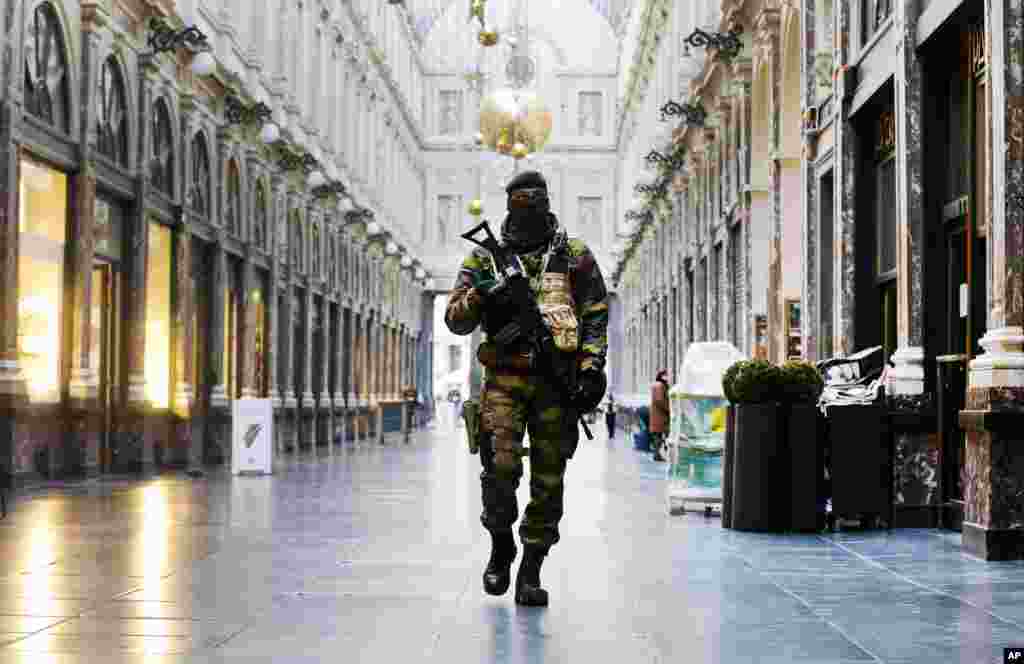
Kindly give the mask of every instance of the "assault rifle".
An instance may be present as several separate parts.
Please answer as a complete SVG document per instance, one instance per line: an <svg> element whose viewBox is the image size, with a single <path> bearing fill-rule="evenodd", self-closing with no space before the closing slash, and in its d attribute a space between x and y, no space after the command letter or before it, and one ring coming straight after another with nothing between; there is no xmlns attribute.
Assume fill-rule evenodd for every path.
<svg viewBox="0 0 1024 664"><path fill-rule="evenodd" d="M543 371L546 378L552 381L558 393L562 395L562 406L576 412L574 419L580 422L588 440L593 440L593 435L575 405L576 393L563 359L537 305L528 277L518 256L501 245L495 237L486 219L479 224L460 236L465 239L488 251L493 258L499 273L498 277L505 281L508 300L515 311L513 315L519 326L522 337L527 340L533 351L535 365ZM475 236L481 233L486 236L481 239Z"/></svg>

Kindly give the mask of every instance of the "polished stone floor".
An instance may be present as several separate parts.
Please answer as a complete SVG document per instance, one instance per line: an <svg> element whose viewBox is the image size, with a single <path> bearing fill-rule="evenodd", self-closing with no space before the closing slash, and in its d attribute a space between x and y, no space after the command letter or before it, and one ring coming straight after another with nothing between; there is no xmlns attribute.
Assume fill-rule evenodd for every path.
<svg viewBox="0 0 1024 664"><path fill-rule="evenodd" d="M233 479L215 474L199 481L172 475L145 482L103 480L17 499L14 513L0 524L0 663L136 662L140 663L353 662L611 662L908 663L1001 662L1003 646L1024 645L1024 565L984 563L961 554L957 536L928 530L783 537L733 533L698 513L670 517L666 510L664 469L619 440L584 442L570 466L563 535L541 575L553 598L549 609L518 609L509 596L488 598L479 587L488 544L478 522L477 458L469 456L459 433L434 430L418 434L409 445L347 447L278 459L274 477Z"/></svg>

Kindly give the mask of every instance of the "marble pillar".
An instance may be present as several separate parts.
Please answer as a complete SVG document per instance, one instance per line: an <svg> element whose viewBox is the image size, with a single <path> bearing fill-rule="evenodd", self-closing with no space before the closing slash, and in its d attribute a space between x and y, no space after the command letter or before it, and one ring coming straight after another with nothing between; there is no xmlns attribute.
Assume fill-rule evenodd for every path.
<svg viewBox="0 0 1024 664"><path fill-rule="evenodd" d="M966 432L966 455L963 480L965 505L962 542L967 551L986 560L1024 559L1024 207L1020 202L1024 196L1024 71L1010 64L1024 48L1024 36L1019 27L1024 8L1023 0L1006 0L985 4L985 49L990 55L991 83L991 136L995 149L991 150L992 202L988 240L991 281L988 328L980 343L985 352L970 362L965 410L960 413L960 423Z"/></svg>
<svg viewBox="0 0 1024 664"><path fill-rule="evenodd" d="M897 239L897 330L898 348L891 358L894 365L888 373L887 394L903 397L916 397L924 393L925 367L923 302L925 233L924 166L923 126L924 122L923 67L916 48L919 0L895 0L895 25L901 29L896 41L895 96Z"/></svg>

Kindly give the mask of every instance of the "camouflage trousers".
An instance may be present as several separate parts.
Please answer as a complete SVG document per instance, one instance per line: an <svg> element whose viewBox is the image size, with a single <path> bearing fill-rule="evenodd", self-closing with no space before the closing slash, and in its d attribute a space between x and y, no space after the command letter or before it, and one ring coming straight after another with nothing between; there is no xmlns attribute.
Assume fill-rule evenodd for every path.
<svg viewBox="0 0 1024 664"><path fill-rule="evenodd" d="M559 541L558 525L563 513L564 475L567 460L573 455L578 438L577 424L560 405L560 398L542 377L487 370L481 397L481 427L483 432L480 453L483 469L481 476L483 510L480 521L491 532L511 529L519 516L516 491L523 473L523 435L528 430L530 437L530 501L525 510L519 531L522 543L549 547Z"/></svg>

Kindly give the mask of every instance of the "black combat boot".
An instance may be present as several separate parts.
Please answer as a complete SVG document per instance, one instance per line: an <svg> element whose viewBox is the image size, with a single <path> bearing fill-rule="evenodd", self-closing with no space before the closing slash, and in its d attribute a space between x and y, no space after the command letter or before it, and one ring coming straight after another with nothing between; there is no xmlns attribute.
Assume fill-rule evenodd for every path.
<svg viewBox="0 0 1024 664"><path fill-rule="evenodd" d="M511 581L511 574L510 569L517 553L514 537L511 530L491 531L492 543L492 552L487 566L483 575L483 584L485 592L491 595L503 595L509 588Z"/></svg>
<svg viewBox="0 0 1024 664"><path fill-rule="evenodd" d="M515 603L527 606L548 606L548 593L540 585L540 570L543 560L548 552L547 548L529 544L524 547L524 554L517 575L516 582Z"/></svg>

